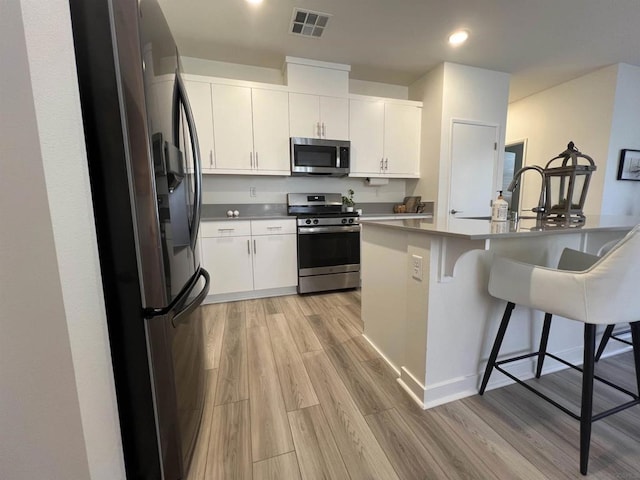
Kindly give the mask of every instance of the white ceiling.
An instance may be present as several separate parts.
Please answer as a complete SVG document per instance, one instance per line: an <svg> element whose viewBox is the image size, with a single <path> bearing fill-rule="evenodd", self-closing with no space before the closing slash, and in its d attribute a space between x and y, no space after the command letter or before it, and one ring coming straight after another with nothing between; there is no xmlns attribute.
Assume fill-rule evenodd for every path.
<svg viewBox="0 0 640 480"><path fill-rule="evenodd" d="M258 7L241 0L159 0L183 56L281 69L285 55L352 65L351 78L403 85L410 84L439 63L447 61L511 73L511 102L607 65L622 62L640 66L640 0L265 0ZM288 30L294 6L331 14L326 31L320 39L289 35ZM447 35L456 28L465 28L471 31L469 42L455 50L446 43Z"/></svg>

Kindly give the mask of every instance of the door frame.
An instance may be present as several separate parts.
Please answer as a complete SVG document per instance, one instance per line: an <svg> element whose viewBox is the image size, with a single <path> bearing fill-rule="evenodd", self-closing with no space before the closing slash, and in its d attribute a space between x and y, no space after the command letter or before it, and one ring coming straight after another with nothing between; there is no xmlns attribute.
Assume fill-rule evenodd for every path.
<svg viewBox="0 0 640 480"><path fill-rule="evenodd" d="M524 167L526 163L528 140L527 138L523 138L507 142L505 142L504 152L509 147L517 145L522 144L522 153L520 167ZM517 200L516 205L518 213L520 210L520 206L523 194L524 186L524 178L522 178L517 188L518 196ZM516 167L518 164L518 159L516 155ZM514 173L518 170L515 168ZM511 208L513 208L513 204L512 202Z"/></svg>
<svg viewBox="0 0 640 480"><path fill-rule="evenodd" d="M456 118L452 118L450 124L449 141L448 164L447 195L447 207L445 211L447 216L452 215L450 212L451 206L451 198L453 174L453 157L454 135L454 128L456 124L470 125L495 128L495 134L494 143L495 141L494 155L493 176L492 189L496 191L498 183L498 174L502 172L503 160L498 154L500 139L500 125L496 123L478 121Z"/></svg>

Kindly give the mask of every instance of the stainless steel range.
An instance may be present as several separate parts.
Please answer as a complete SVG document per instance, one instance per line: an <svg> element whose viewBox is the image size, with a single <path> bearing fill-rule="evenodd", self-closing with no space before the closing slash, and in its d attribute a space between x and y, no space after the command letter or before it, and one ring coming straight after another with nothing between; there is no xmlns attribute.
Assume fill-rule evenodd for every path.
<svg viewBox="0 0 640 480"><path fill-rule="evenodd" d="M360 231L359 218L356 213L342 212L342 197L340 193L319 193L301 194L288 194L288 214L297 216L298 270L298 293L306 293L360 287Z"/></svg>

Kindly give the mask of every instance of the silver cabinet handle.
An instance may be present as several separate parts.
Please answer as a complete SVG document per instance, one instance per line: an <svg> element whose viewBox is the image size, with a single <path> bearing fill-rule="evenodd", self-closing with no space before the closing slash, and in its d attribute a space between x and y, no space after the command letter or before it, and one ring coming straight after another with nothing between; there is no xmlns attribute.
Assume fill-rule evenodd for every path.
<svg viewBox="0 0 640 480"><path fill-rule="evenodd" d="M450 212L452 214L463 213L462 211L454 210L456 209L451 209Z"/></svg>
<svg viewBox="0 0 640 480"><path fill-rule="evenodd" d="M321 137L321 135L320 122L317 122L316 127L317 127L316 129L318 138L319 137Z"/></svg>
<svg viewBox="0 0 640 480"><path fill-rule="evenodd" d="M259 160L258 153L256 150L255 155L255 168L257 169L259 168L258 164Z"/></svg>
<svg viewBox="0 0 640 480"><path fill-rule="evenodd" d="M385 159L385 168L384 166L385 171L388 170L388 159L389 158Z"/></svg>
<svg viewBox="0 0 640 480"><path fill-rule="evenodd" d="M267 229L270 230L276 230L281 229L284 227L280 226L268 226Z"/></svg>
<svg viewBox="0 0 640 480"><path fill-rule="evenodd" d="M251 254L250 245L250 241L248 238L247 243L247 252L249 256Z"/></svg>
<svg viewBox="0 0 640 480"><path fill-rule="evenodd" d="M253 168L253 152L250 152L250 167Z"/></svg>
<svg viewBox="0 0 640 480"><path fill-rule="evenodd" d="M380 162L380 171L383 171L384 169L384 159L382 158Z"/></svg>
<svg viewBox="0 0 640 480"><path fill-rule="evenodd" d="M254 254L258 253L256 251L256 241L255 239L253 240Z"/></svg>
<svg viewBox="0 0 640 480"><path fill-rule="evenodd" d="M218 231L233 231L236 229L232 228L218 228Z"/></svg>
<svg viewBox="0 0 640 480"><path fill-rule="evenodd" d="M210 156L209 154L210 160L210 167L213 168L213 150L210 150Z"/></svg>
<svg viewBox="0 0 640 480"><path fill-rule="evenodd" d="M325 125L323 121L322 124L322 137L326 138Z"/></svg>

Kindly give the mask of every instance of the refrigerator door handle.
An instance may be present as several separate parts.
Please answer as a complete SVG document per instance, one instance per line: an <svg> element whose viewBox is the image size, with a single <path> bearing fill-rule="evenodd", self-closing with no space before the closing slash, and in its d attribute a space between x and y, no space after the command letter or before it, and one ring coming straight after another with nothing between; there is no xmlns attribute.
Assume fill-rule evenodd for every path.
<svg viewBox="0 0 640 480"><path fill-rule="evenodd" d="M159 316L163 316L168 314L174 312L172 323L174 327L178 324L200 305L209 292L210 280L209 274L204 268L200 267L190 280L168 306L161 308L145 308L143 312L144 318L149 319ZM201 276L205 279L205 284L202 289L195 298L185 305L191 293L196 286Z"/></svg>
<svg viewBox="0 0 640 480"><path fill-rule="evenodd" d="M176 327L188 318L191 313L202 303L208 294L210 285L210 277L208 272L204 268L200 268L196 280L202 277L205 279L205 283L198 295L194 298L186 305L181 307L172 319L172 325Z"/></svg>
<svg viewBox="0 0 640 480"><path fill-rule="evenodd" d="M185 86L179 72L176 75L176 85L174 97L174 139L175 145L179 145L179 102L183 105L190 136L191 140L191 146L194 162L194 195L193 214L190 227L191 237L191 245L192 251L196 247L198 232L201 216L202 192L202 166L196 128L194 118L187 94Z"/></svg>

